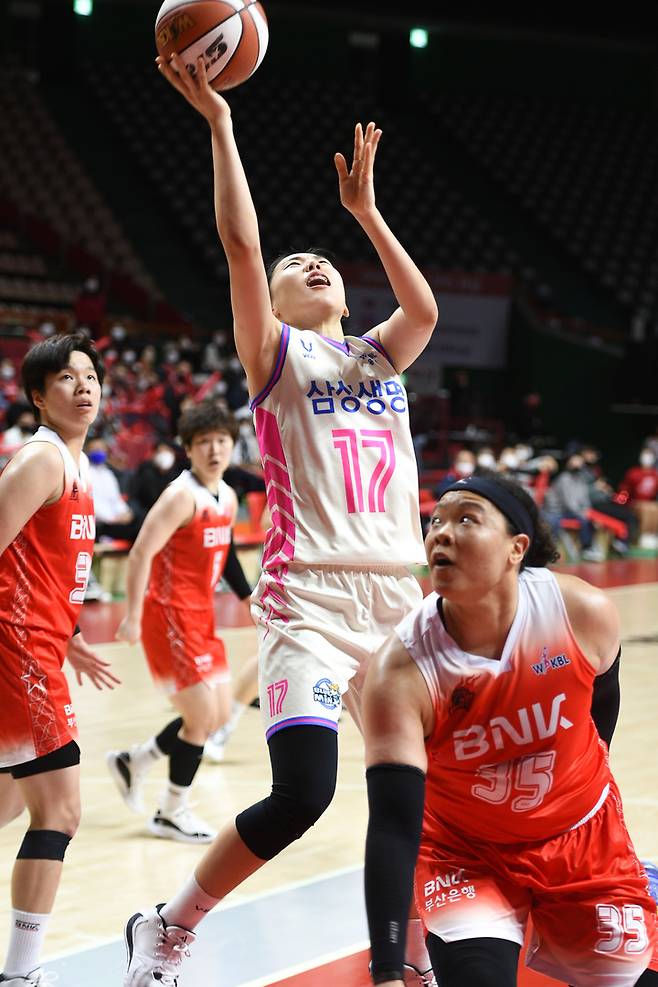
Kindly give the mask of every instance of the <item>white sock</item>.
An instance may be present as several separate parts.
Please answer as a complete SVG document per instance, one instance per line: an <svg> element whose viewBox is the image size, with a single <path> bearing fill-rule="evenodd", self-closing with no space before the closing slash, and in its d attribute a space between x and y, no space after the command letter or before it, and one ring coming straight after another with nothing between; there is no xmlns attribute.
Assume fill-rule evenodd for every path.
<svg viewBox="0 0 658 987"><path fill-rule="evenodd" d="M227 733L232 733L246 708L247 705L234 700L232 704L232 708L230 717L224 727Z"/></svg>
<svg viewBox="0 0 658 987"><path fill-rule="evenodd" d="M130 750L130 760L137 773L140 774L149 770L153 766L154 762L166 756L159 748L154 736L142 744L136 746Z"/></svg>
<svg viewBox="0 0 658 987"><path fill-rule="evenodd" d="M425 940L426 935L426 931L420 918L409 918L407 928L406 954L405 961L413 966L421 973L426 973L432 966Z"/></svg>
<svg viewBox="0 0 658 987"><path fill-rule="evenodd" d="M179 809L185 806L188 794L190 790L190 786L179 786L169 781L160 799L159 806L160 811L166 816L170 816Z"/></svg>
<svg viewBox="0 0 658 987"><path fill-rule="evenodd" d="M170 902L166 903L161 910L161 914L166 925L177 925L192 932L211 909L218 903L219 899L208 895L200 886L193 874Z"/></svg>
<svg viewBox="0 0 658 987"><path fill-rule="evenodd" d="M11 908L11 928L8 952L4 968L5 977L25 976L39 966L42 945L50 915L26 912L21 910Z"/></svg>

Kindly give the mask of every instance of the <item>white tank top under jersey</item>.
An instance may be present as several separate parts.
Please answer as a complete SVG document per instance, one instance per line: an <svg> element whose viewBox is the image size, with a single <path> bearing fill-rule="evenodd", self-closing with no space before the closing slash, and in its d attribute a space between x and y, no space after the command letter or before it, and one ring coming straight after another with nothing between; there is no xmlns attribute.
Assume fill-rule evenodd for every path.
<svg viewBox="0 0 658 987"><path fill-rule="evenodd" d="M36 442L49 442L58 448L63 458L65 470L65 480L67 484L73 480L79 482L85 492L90 490L89 465L88 458L84 452L80 453L79 464L75 461L67 446L56 432L44 425L40 425L36 432L28 439L25 444Z"/></svg>
<svg viewBox="0 0 658 987"><path fill-rule="evenodd" d="M199 512L208 507L214 512L225 510L230 512L234 499L234 492L225 481L221 480L218 483L216 498L210 490L198 480L189 469L185 469L169 484L169 488L189 490L194 498L196 511Z"/></svg>
<svg viewBox="0 0 658 987"><path fill-rule="evenodd" d="M500 660L477 656L461 650L446 629L438 611L439 594L432 592L426 597L420 606L401 621L396 628L396 633L423 674L435 705L443 702L469 673L484 671L498 676L525 665L541 662L552 649L573 638L564 602L556 579L549 569L528 567L520 573L517 611L506 640Z"/></svg>
<svg viewBox="0 0 658 987"><path fill-rule="evenodd" d="M346 337L342 343L308 330L299 330L284 325L276 365L268 384L251 402L264 471L272 523L264 548L263 568L268 571L292 562L348 566L423 564L425 559L419 513L417 467L410 433L407 394L380 341L367 337Z"/></svg>

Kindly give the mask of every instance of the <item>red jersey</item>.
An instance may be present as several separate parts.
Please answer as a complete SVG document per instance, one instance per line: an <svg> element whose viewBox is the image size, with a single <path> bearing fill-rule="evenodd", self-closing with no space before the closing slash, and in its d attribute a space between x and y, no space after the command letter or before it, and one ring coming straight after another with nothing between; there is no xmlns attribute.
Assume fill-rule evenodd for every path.
<svg viewBox="0 0 658 987"><path fill-rule="evenodd" d="M428 757L424 838L431 840L434 823L455 827L468 836L503 844L547 839L572 828L599 808L607 795L611 778L605 746L600 740L590 713L595 671L576 642L557 582L550 570L528 568L520 574L518 609L499 661L463 652L446 631L438 607L440 598L434 592L398 626L396 632L423 674L435 708L435 726L426 743Z"/></svg>
<svg viewBox="0 0 658 987"><path fill-rule="evenodd" d="M191 521L176 531L153 560L146 599L164 605L187 610L205 610L213 607L213 595L215 586L223 572L231 540L231 532L234 521L235 495L227 484L220 480L216 497L186 469L169 487L191 491L195 501L195 512Z"/></svg>
<svg viewBox="0 0 658 987"><path fill-rule="evenodd" d="M646 468L641 466L637 466L628 470L625 475L621 484L621 490L628 492L630 500L651 501L655 501L658 496L658 470L653 467Z"/></svg>
<svg viewBox="0 0 658 987"><path fill-rule="evenodd" d="M76 724L65 677L61 671L68 645L84 598L91 565L95 533L93 506L86 456L81 453L79 469L64 443L54 431L42 426L28 442L50 442L59 448L64 464L64 491L54 504L39 508L0 557L0 701L5 712L0 727L0 765L6 766L28 761L57 749L76 736Z"/></svg>

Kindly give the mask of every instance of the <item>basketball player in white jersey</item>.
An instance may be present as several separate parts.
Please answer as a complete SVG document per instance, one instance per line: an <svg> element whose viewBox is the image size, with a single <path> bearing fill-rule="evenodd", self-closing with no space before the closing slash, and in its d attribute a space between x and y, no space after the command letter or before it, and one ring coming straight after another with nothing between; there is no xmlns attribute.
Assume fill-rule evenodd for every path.
<svg viewBox="0 0 658 987"><path fill-rule="evenodd" d="M60 879L66 850L77 829L80 812L79 771L80 753L75 712L62 666L66 657L75 670L79 684L84 673L97 688L118 684L105 662L96 656L76 630L76 619L83 602L91 563L95 532L93 506L86 457L82 451L87 431L98 412L104 370L96 350L83 334L52 337L30 349L22 365L23 385L40 427L4 469L0 478L0 804L0 825L4 825L27 808L30 822L14 864L11 885L11 926L8 951L0 975L0 982L8 987L38 987L49 977L40 967L41 950Z"/></svg>
<svg viewBox="0 0 658 987"><path fill-rule="evenodd" d="M217 228L229 265L236 348L246 373L264 469L272 524L264 547L263 574L252 598L260 645L260 695L273 776L272 793L223 829L185 886L165 906L132 916L126 929L129 964L125 985L143 987L167 975L172 986L200 918L241 882L310 828L332 801L337 765L337 725L343 701L359 724L359 698L365 663L400 619L418 603L422 593L407 567L425 561L419 517L417 469L409 429L407 398L399 376L427 346L439 313L429 285L384 221L374 202L373 163L381 133L373 123L356 125L352 168L340 153L335 156L341 202L360 224L382 262L399 307L364 337L344 337L342 320L348 313L341 274L325 256L306 251L284 257L272 268L269 285L261 254L257 218L233 134L229 105L208 86L202 59L194 79L175 55L170 63L157 62L163 75L211 125ZM419 937L420 958L412 964L422 973L430 967Z"/></svg>

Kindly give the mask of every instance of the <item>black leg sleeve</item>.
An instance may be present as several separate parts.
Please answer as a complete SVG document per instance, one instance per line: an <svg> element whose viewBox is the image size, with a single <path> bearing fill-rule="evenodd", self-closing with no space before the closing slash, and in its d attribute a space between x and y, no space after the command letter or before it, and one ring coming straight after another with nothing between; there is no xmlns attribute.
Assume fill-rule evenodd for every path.
<svg viewBox="0 0 658 987"><path fill-rule="evenodd" d="M396 764L381 764L370 767L366 772L369 806L369 819L366 842L365 863L365 895L372 954L372 979L375 984L391 980L405 980L403 972L408 914L412 895L413 877L420 840L423 814L425 781L423 772L415 766Z"/></svg>

